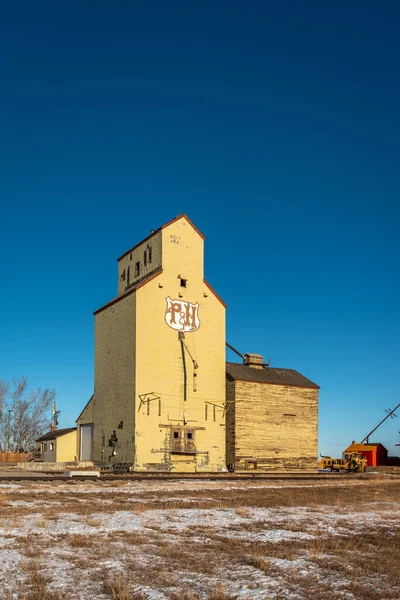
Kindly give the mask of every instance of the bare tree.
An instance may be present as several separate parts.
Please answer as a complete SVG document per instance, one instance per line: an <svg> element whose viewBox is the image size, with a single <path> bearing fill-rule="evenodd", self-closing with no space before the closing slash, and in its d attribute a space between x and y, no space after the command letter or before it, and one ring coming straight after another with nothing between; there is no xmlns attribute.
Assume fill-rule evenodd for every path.
<svg viewBox="0 0 400 600"><path fill-rule="evenodd" d="M23 377L18 380L13 380L11 386L3 380L0 381L0 450L15 452L23 450L30 450L34 445L35 440L46 432L49 428L49 410L55 399L55 390L37 388L39 389L28 391L27 379Z"/></svg>

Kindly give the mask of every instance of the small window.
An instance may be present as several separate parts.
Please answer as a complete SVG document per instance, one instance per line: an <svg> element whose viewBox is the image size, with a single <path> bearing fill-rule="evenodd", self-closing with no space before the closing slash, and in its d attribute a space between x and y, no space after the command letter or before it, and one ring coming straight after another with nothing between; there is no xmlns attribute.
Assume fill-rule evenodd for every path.
<svg viewBox="0 0 400 600"><path fill-rule="evenodd" d="M127 285L131 284L130 283L130 266L128 266L127 271Z"/></svg>
<svg viewBox="0 0 400 600"><path fill-rule="evenodd" d="M144 263L145 268L147 264L147 250L145 250L144 253L143 257Z"/></svg>
<svg viewBox="0 0 400 600"><path fill-rule="evenodd" d="M180 281L180 286L186 288L187 286L187 279L181 278Z"/></svg>
<svg viewBox="0 0 400 600"><path fill-rule="evenodd" d="M54 450L54 445L53 443L49 443L49 450L52 451Z"/></svg>
<svg viewBox="0 0 400 600"><path fill-rule="evenodd" d="M178 439L179 437L179 433L178 431L174 431L174 439Z"/></svg>
<svg viewBox="0 0 400 600"><path fill-rule="evenodd" d="M147 247L148 253L148 262L151 263L152 261L152 248L149 244Z"/></svg>
<svg viewBox="0 0 400 600"><path fill-rule="evenodd" d="M126 273L125 268L121 274L121 280L125 281Z"/></svg>
<svg viewBox="0 0 400 600"><path fill-rule="evenodd" d="M44 443L43 446L43 450L46 451L47 451L47 443Z"/></svg>
<svg viewBox="0 0 400 600"><path fill-rule="evenodd" d="M192 437L192 432L188 432L187 435L187 439L190 439L191 441Z"/></svg>
<svg viewBox="0 0 400 600"><path fill-rule="evenodd" d="M138 262L140 261L136 262L135 267L135 277L138 277L140 274L140 262Z"/></svg>

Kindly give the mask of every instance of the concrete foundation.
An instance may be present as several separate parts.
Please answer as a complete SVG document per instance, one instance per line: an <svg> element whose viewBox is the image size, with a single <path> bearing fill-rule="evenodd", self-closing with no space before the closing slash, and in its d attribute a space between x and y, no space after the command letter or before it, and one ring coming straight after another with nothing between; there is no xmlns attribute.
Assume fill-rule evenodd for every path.
<svg viewBox="0 0 400 600"><path fill-rule="evenodd" d="M72 461L70 462L22 462L16 463L16 468L22 470L26 471L45 472L63 472L69 470L84 469L97 469L94 466L92 461Z"/></svg>

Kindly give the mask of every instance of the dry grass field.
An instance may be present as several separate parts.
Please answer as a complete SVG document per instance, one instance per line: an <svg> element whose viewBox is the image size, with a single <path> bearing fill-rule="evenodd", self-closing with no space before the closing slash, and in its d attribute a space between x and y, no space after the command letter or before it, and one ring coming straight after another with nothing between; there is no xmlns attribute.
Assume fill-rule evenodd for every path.
<svg viewBox="0 0 400 600"><path fill-rule="evenodd" d="M0 598L6 600L152 600L313 599L399 600L400 594L400 479L373 475L361 479L338 475L337 480L300 482L290 481L194 481L46 482L0 483Z"/></svg>

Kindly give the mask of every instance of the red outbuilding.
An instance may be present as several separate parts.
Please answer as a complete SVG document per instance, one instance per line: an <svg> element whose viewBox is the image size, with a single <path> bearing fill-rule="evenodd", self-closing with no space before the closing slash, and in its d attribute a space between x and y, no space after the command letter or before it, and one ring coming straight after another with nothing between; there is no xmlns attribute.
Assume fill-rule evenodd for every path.
<svg viewBox="0 0 400 600"><path fill-rule="evenodd" d="M386 448L380 443L370 443L366 444L353 442L344 452L357 452L361 453L366 457L368 466L382 466L386 464L388 452Z"/></svg>

